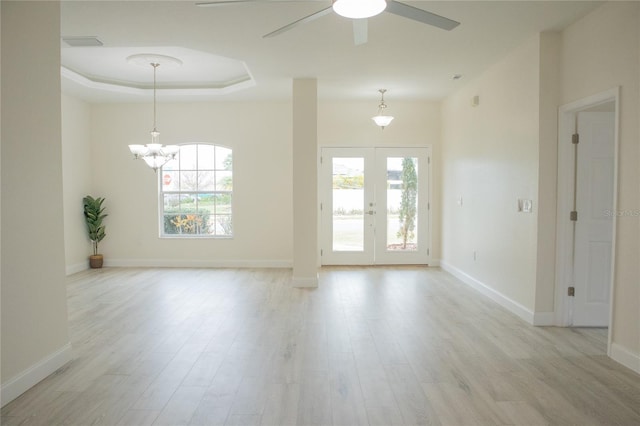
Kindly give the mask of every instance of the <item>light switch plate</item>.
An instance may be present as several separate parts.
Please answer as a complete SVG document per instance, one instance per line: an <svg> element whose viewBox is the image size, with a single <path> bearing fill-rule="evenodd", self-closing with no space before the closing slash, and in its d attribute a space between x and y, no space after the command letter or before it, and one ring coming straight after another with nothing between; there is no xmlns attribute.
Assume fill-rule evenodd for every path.
<svg viewBox="0 0 640 426"><path fill-rule="evenodd" d="M528 199L518 199L518 212L527 213L532 213L532 200Z"/></svg>

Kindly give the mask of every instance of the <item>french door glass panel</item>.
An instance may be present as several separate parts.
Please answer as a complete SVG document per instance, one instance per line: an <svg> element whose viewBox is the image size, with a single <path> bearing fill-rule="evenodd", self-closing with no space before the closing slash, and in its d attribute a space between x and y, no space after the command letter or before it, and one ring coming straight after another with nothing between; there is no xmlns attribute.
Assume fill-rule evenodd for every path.
<svg viewBox="0 0 640 426"><path fill-rule="evenodd" d="M386 164L387 179L386 184L386 238L386 250L417 251L417 237L418 230L417 225L419 212L417 192L418 186L418 157L386 157Z"/></svg>
<svg viewBox="0 0 640 426"><path fill-rule="evenodd" d="M428 192L428 148L324 148L322 152L323 164L321 169L322 197L322 264L428 264L428 212L427 208Z"/></svg>
<svg viewBox="0 0 640 426"><path fill-rule="evenodd" d="M364 214L364 157L333 157L332 162L332 213L333 235L332 247L334 251L364 251L364 229L365 225Z"/></svg>
<svg viewBox="0 0 640 426"><path fill-rule="evenodd" d="M324 149L321 177L323 191L322 234L323 257L328 259L329 264L373 264L373 215L369 214L371 209L369 205L374 198L373 187L369 180L373 180L373 149Z"/></svg>

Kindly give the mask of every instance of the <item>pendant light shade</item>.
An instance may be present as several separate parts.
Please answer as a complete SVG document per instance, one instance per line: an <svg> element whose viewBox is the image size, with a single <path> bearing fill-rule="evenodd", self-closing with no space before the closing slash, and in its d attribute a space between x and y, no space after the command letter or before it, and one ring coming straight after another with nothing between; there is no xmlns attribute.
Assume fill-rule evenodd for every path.
<svg viewBox="0 0 640 426"><path fill-rule="evenodd" d="M371 17L379 14L386 9L386 0L333 0L333 10L338 14L346 18L359 19Z"/></svg>
<svg viewBox="0 0 640 426"><path fill-rule="evenodd" d="M389 125L394 118L394 117L390 116L378 115L379 116L375 116L371 119L375 122L375 124L383 128Z"/></svg>

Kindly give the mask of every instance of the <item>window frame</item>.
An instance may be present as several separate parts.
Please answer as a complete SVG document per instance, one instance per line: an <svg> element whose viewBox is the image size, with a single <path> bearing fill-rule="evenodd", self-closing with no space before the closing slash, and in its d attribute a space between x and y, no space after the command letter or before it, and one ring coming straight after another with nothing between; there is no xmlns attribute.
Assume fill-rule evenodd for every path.
<svg viewBox="0 0 640 426"><path fill-rule="evenodd" d="M186 142L177 145L181 148L188 146L196 146L206 145L215 148L221 148L229 150L231 155L231 165L230 170L220 169L215 169L215 160L213 170L214 174L219 171L231 172L231 190L218 190L216 189L199 191L197 190L186 190L182 191L178 190L165 191L163 188L163 181L165 173L170 170L164 170L164 166L159 169L158 178L158 226L159 238L164 239L233 239L235 235L234 222L234 213L235 209L233 176L234 174L234 167L233 148L225 145L207 142ZM230 208L231 232L230 234L194 234L182 233L170 234L165 232L165 207L164 202L165 194L174 194L178 196L186 195L209 194L213 196L226 194L230 195ZM200 171L198 163L198 158L200 153L196 150L196 174ZM169 171L180 173L182 170L179 163L177 168ZM214 218L214 223L216 223L216 216L227 216L210 213ZM179 150L177 159L181 153ZM207 169L202 171L211 171Z"/></svg>

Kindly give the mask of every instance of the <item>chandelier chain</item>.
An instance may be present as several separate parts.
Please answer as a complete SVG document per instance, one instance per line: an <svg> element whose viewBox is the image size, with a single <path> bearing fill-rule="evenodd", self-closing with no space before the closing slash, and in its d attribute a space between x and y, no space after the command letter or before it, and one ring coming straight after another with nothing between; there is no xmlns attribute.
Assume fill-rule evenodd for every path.
<svg viewBox="0 0 640 426"><path fill-rule="evenodd" d="M156 100L156 73L157 67L161 65L158 63L151 63L151 67L152 66L154 71L153 74L153 107L154 105L153 114L153 131L155 132L157 131L156 120L157 113Z"/></svg>
<svg viewBox="0 0 640 426"><path fill-rule="evenodd" d="M379 89L379 91L381 94L381 101L379 105L378 115L383 115L384 113L385 108L387 107L384 101L384 94L386 91L386 89Z"/></svg>

